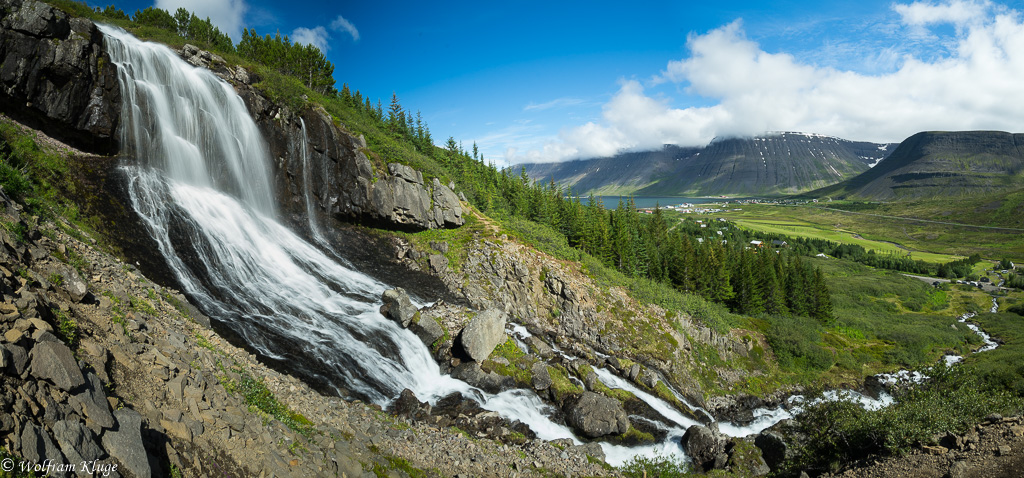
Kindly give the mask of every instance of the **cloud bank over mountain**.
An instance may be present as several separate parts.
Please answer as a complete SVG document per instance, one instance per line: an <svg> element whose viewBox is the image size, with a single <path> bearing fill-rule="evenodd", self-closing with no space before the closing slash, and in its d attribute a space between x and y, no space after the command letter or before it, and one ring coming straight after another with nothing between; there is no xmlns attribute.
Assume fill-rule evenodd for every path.
<svg viewBox="0 0 1024 478"><path fill-rule="evenodd" d="M1024 82L1024 25L1020 12L989 2L954 1L939 3L918 2L891 6L899 21L894 35L910 47L860 52L865 57L880 57L898 52L899 57L886 72L864 73L833 66L821 66L786 52L769 52L747 36L741 19L702 34L691 33L686 40L687 57L669 62L661 73L647 80L623 79L613 97L603 105L600 119L564 129L538 149L506 152L508 163L561 160L612 155L619 151L657 148L666 143L687 146L707 144L713 137L754 135L777 130L813 132L866 141L885 142L898 141L919 131L988 129L1019 131L1024 121ZM667 95L646 93L650 88L672 85L681 95L704 100L702 105L675 107Z"/></svg>

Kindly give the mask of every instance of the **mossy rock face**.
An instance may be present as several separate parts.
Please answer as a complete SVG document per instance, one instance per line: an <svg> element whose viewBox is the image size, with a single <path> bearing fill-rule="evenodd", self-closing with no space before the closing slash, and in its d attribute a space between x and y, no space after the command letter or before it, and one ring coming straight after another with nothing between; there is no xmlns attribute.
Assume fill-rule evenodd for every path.
<svg viewBox="0 0 1024 478"><path fill-rule="evenodd" d="M741 438L733 438L727 446L727 450L729 457L726 467L737 476L763 476L768 474L771 470L766 463L762 456L761 450L753 444Z"/></svg>

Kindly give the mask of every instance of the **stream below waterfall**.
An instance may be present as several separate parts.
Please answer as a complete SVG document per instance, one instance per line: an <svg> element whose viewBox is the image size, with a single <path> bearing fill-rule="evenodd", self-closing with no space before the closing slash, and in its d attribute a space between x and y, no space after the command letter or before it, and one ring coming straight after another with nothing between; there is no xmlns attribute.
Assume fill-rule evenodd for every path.
<svg viewBox="0 0 1024 478"><path fill-rule="evenodd" d="M241 99L231 86L204 69L192 67L163 45L142 42L117 27L100 26L108 53L117 66L123 99L120 133L130 201L184 291L207 315L233 332L259 355L309 369L308 373L342 393L347 390L385 407L406 387L431 404L453 392L478 401L482 407L526 424L543 440L568 438L580 444L569 428L548 418L552 409L531 390L513 390L491 395L442 373L427 348L413 333L380 316L380 295L392 286L353 268L345 259L314 246L277 221L271 177L272 164L264 141ZM669 438L655 445L632 448L602 443L609 464L620 465L635 455L685 457L677 439L696 422L662 400L644 392L605 369L596 368L599 377L607 386L631 391L671 422L664 425ZM719 422L720 431L733 437L754 434L792 415L790 409L779 407L754 411L755 421L745 426ZM316 223L309 198L309 167L302 144L310 232L315 242L323 244L321 225Z"/></svg>

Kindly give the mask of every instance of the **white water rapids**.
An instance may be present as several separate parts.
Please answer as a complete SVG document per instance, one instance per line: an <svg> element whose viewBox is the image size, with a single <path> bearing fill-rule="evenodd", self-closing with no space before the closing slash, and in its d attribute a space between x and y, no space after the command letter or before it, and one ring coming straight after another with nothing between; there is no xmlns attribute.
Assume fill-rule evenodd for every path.
<svg viewBox="0 0 1024 478"><path fill-rule="evenodd" d="M379 296L390 286L356 270L341 257L329 256L277 222L267 146L234 89L208 71L188 65L165 46L142 42L120 29L100 25L111 60L117 64L123 99L121 124L122 146L132 203L184 291L209 314L232 330L261 355L280 362L292 362L340 393L344 388L385 406L406 387L431 404L455 391L480 402L482 407L526 424L542 439L575 438L568 428L547 418L550 408L531 391L515 389L492 396L444 374L416 335L379 315ZM633 448L602 444L609 463L619 465L636 455L685 457L677 439L687 427L697 423L658 398L648 394L607 371L598 368L599 377L607 386L628 389L672 422L667 440L652 446ZM745 427L720 422L720 429L731 437L753 434L792 414L781 408L755 411L755 422ZM327 245L314 216L305 136L301 144L308 227L316 243Z"/></svg>
<svg viewBox="0 0 1024 478"><path fill-rule="evenodd" d="M551 409L530 390L511 390L493 396L441 373L438 366L417 336L379 315L379 297L389 286L352 268L347 262L325 254L276 221L270 177L270 159L265 144L242 101L230 86L205 69L189 66L163 45L142 42L122 30L101 25L112 61L117 65L123 98L121 133L124 157L131 158L127 167L130 200L184 291L259 353L273 360L294 361L334 388L355 391L384 407L406 387L431 404L455 391L480 402L482 407L526 424L542 439L575 438L569 429L547 418ZM612 464L620 464L633 455L669 451L681 456L678 444L667 443L639 449L603 444ZM317 242L324 241L320 227L310 213L309 230ZM304 164L307 210L311 212L308 164ZM308 162L302 141L303 162Z"/></svg>

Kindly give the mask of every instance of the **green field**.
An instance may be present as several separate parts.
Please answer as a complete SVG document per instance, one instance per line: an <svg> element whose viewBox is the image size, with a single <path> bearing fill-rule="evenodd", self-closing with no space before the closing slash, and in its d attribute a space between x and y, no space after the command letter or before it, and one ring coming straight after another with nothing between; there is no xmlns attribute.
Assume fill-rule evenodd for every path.
<svg viewBox="0 0 1024 478"><path fill-rule="evenodd" d="M955 225L943 220L935 221L893 217L895 205L876 205L868 210L844 211L837 208L826 209L817 205L793 206L756 204L739 206L740 210L716 214L751 230L830 240L850 244L857 244L880 253L907 253L914 259L936 263L947 262L978 252L985 259L996 260L1006 257L1024 263L1024 229L994 229L972 225ZM919 205L906 213L925 214L928 209Z"/></svg>

